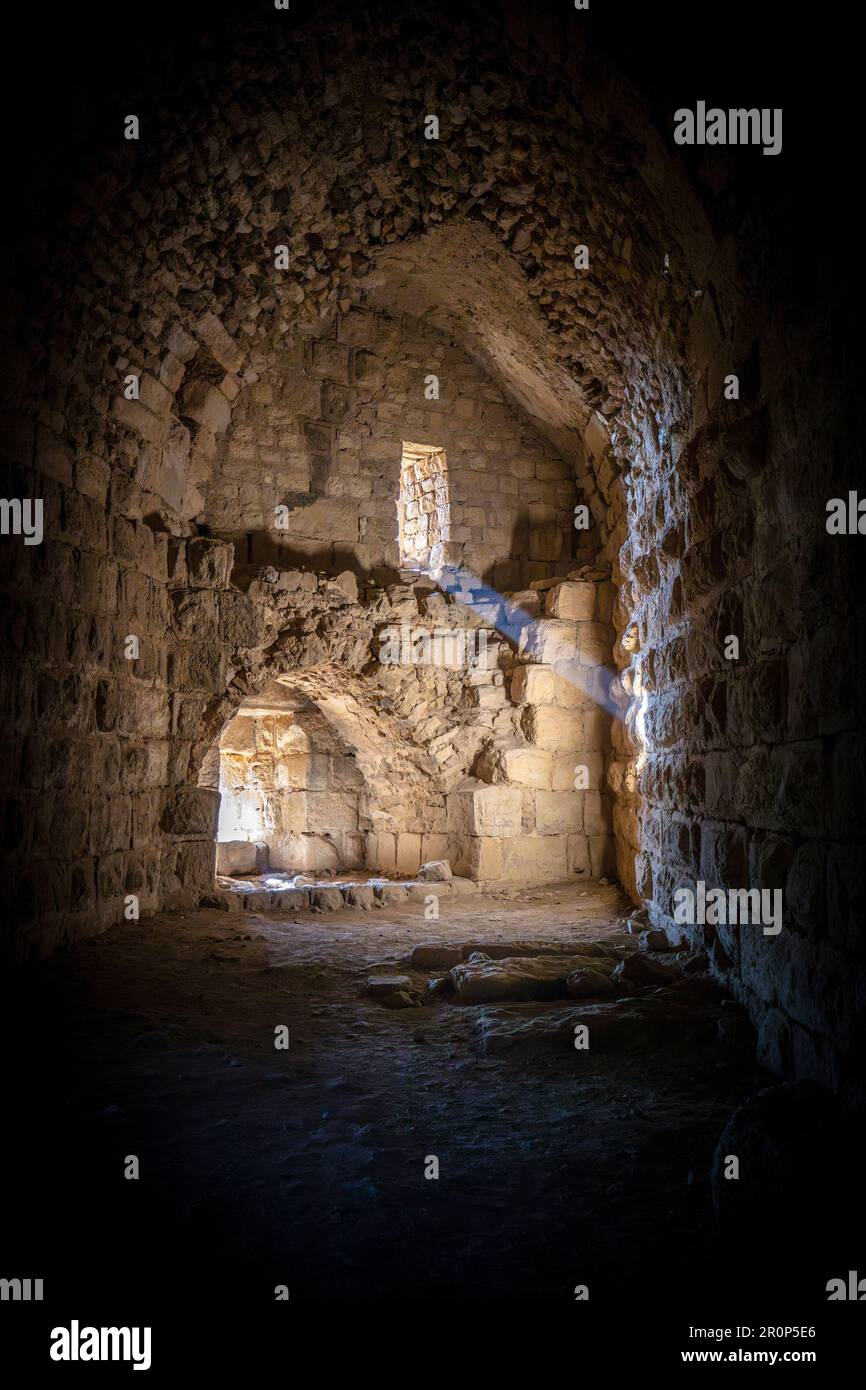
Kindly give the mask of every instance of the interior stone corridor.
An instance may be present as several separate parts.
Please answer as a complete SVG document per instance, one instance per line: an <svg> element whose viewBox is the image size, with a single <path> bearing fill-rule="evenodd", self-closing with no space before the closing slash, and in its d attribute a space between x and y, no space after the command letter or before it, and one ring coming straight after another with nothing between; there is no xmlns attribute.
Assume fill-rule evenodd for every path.
<svg viewBox="0 0 866 1390"><path fill-rule="evenodd" d="M863 1203L866 709L862 473L862 286L850 259L853 46L838 42L831 9L805 31L773 0L744 13L616 0L356 0L118 9L97 4L25 16L25 91L4 91L12 206L0 255L0 865L8 1226L0 1235L0 1344L55 1366L85 1326L152 1329L156 1377L201 1368L235 1340L264 1379L267 1340L308 1336L308 1302L568 1302L578 1355L590 1339L662 1375L708 1327L814 1327L822 1373L866 1290ZM729 1335L742 1352L774 1339Z"/></svg>

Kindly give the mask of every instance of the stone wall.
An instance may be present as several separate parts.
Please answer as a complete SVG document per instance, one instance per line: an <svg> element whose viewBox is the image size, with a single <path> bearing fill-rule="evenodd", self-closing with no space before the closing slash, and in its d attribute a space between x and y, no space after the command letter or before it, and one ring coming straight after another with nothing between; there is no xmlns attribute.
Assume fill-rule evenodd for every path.
<svg viewBox="0 0 866 1390"><path fill-rule="evenodd" d="M612 584L604 578L594 580L578 570L573 580L542 582L535 590L514 596L509 607L521 625L518 655L506 678L516 719L508 733L488 741L474 765L474 778L461 784L447 800L452 856L458 871L485 882L521 885L563 880L575 875L603 877L615 870L615 850L606 773L611 760L612 629L610 623Z"/></svg>
<svg viewBox="0 0 866 1390"><path fill-rule="evenodd" d="M168 693L169 538L111 510L117 487L98 458L55 451L40 454L40 470L5 469L4 496L35 496L45 500L46 541L30 548L18 537L4 537L0 555L3 572L3 707L6 712L2 763L5 804L4 892L10 906L6 943L14 949L50 951L63 940L94 934L122 915L125 894L136 894L143 911L154 910L161 901L161 800L172 769L175 732L183 715ZM127 635L138 636L141 655L134 661L125 656ZM33 431L23 452L33 450Z"/></svg>
<svg viewBox="0 0 866 1390"><path fill-rule="evenodd" d="M643 709L638 730L630 720L635 760L620 769L625 781L622 818L637 807L638 833L623 837L636 852L636 888L672 939L697 938L710 949L715 968L747 1006L759 1032L760 1057L779 1074L807 1076L855 1095L859 1083L850 1061L863 1025L857 992L866 945L859 923L863 880L859 801L864 771L863 628L856 611L855 540L826 534L826 501L846 494L840 463L846 453L846 423L831 377L829 315L816 312L795 354L791 327L778 318L751 352L697 307L693 364L699 383L693 428L647 454L630 478L629 539L621 553L623 634L617 652ZM675 924L675 892L700 880L709 887L781 890L782 930L766 937L759 926ZM739 400L726 399L722 387L727 370L739 376Z"/></svg>
<svg viewBox="0 0 866 1390"><path fill-rule="evenodd" d="M572 470L477 364L440 333L406 316L397 319L358 308L337 317L330 329L285 343L279 357L212 415L222 425L212 444L207 476L198 477L203 496L202 514L213 534L235 540L238 561L287 567L301 564L383 577L399 568L398 515L404 442L419 441L443 450L447 463L448 540L436 557L439 564L462 566L502 590L567 571L572 561L576 493ZM431 375L436 378L436 396L428 399Z"/></svg>

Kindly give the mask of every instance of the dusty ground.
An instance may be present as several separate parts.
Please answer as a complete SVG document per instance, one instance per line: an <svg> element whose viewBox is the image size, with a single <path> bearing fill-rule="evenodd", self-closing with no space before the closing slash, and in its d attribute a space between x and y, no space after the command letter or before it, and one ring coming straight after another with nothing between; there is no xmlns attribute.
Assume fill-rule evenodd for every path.
<svg viewBox="0 0 866 1390"><path fill-rule="evenodd" d="M19 1227L6 1246L95 1296L123 1270L123 1278L179 1297L206 1286L240 1299L272 1298L275 1284L288 1284L292 1298L572 1299L575 1284L589 1284L593 1298L643 1297L672 1271L684 1282L706 1279L717 1250L708 1173L713 1148L732 1108L770 1079L753 1062L750 1030L743 1025L723 1040L668 1029L579 1053L567 1042L523 1042L494 1051L482 1039L505 1020L554 1019L577 1001L467 1008L444 999L429 1007L391 1012L363 994L368 976L381 968L405 972L411 947L422 941L577 943L590 938L634 947L624 930L627 906L614 887L565 887L511 900L474 897L444 903L439 922L426 922L422 905L283 917L211 910L127 924L27 971L6 1011L22 1061L9 1101L17 1143L7 1154L7 1190L18 1193ZM42 1232L26 1215L45 1182L54 1194L56 1223ZM284 1023L291 1030L289 1051L274 1050L274 1028ZM135 1154L141 1165L137 1183L123 1180L124 1158ZM424 1179L425 1159L439 1158L439 1181ZM419 986L436 972L416 972Z"/></svg>

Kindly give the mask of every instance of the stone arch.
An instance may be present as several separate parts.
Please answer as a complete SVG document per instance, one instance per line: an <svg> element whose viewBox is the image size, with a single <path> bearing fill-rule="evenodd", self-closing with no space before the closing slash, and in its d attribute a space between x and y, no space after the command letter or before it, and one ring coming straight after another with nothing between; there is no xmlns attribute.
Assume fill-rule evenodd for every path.
<svg viewBox="0 0 866 1390"><path fill-rule="evenodd" d="M426 840L427 858L444 852L445 802L439 767L405 721L390 712L391 698L375 681L378 669L373 657L376 629L382 626L383 613L372 604L367 611L352 602L338 584L322 575L302 606L292 592L274 595L267 583L257 583L243 596L229 584L231 545L215 541L192 542L192 547L222 557L221 588L177 592L182 604L195 597L194 621L200 625L204 607L215 610L216 650L228 642L230 678L209 696L190 692L189 751L181 784L166 790L160 825L166 839L164 881L168 904L185 905L214 890L215 838L219 793L213 767L221 733L235 714L271 683L278 682L310 700L352 751L369 792L366 858L370 868L394 871L400 863L406 871L419 868ZM256 632L257 646L231 647L238 628ZM227 623L220 608L222 599L239 599L244 605L240 621L232 603ZM226 667L220 662L211 669L210 680L219 682Z"/></svg>
<svg viewBox="0 0 866 1390"><path fill-rule="evenodd" d="M178 543L170 595L175 624L173 723L177 731L178 773L166 789L161 820L163 889L170 904L183 905L211 892L218 795L213 775L203 787L200 772L229 718L269 682L278 680L307 695L350 744L381 809L369 819L368 867L413 873L424 859L451 857L459 873L489 884L547 882L573 874L610 872L611 838L604 778L610 742L610 715L616 708L609 668L611 588L604 571L590 571L579 582L550 583L545 616L538 616L488 589L439 584L414 576L411 583L360 586L355 576L262 567L251 577L248 566L234 566L232 542L199 537ZM583 767L580 800L574 800L578 761ZM523 597L540 614L538 590Z"/></svg>
<svg viewBox="0 0 866 1390"><path fill-rule="evenodd" d="M283 714L282 726L290 709L291 728L279 727L266 771L277 773L270 800L279 822L280 784L305 795L304 814L291 834L278 837L278 854L270 854L269 867L280 869L364 868L377 871L416 872L424 856L422 842L426 837L428 857L435 857L444 829L444 794L435 762L381 706L381 694L364 674L349 676L341 666L326 663L275 677L260 672L254 690L238 703L232 700L233 711L205 755L198 772L198 787L219 792L221 737L242 712ZM341 831L344 844L322 859L323 841L339 841ZM268 731L257 721L253 726L260 734ZM349 778L350 762L359 776ZM438 816L441 826L438 838L434 827ZM297 756L302 747L312 756ZM329 816L340 822L331 826Z"/></svg>
<svg viewBox="0 0 866 1390"><path fill-rule="evenodd" d="M230 29L162 106L157 99L145 122L156 134L105 160L98 207L81 192L59 269L74 256L89 285L82 297L128 294L157 313L137 347L85 334L80 363L89 378L101 371L104 390L132 353L157 365L167 349L184 367L201 339L228 373L244 370L257 351L277 351L295 323L317 324L361 301L366 281L396 248L433 237L489 234L507 293L515 286L529 296L545 332L545 350L584 414L594 409L642 442L644 416L662 408L667 419L682 417L691 293L704 284L714 248L709 223L684 174L627 82L585 58L574 28L505 4L506 34L462 25L463 46L441 45L434 70L426 60L427 102L438 92L445 118L439 142L423 141L415 105L402 100L418 52L414 11L384 23L363 6L350 17L326 5L320 18L335 40L313 63L305 25L244 24L245 39L217 101L196 94L207 66L237 43ZM592 227L595 255L583 278L569 271L575 207ZM143 225L156 240L164 232L169 250L157 266L129 265L129 241ZM284 276L273 268L273 247L282 226L291 228L291 270ZM460 257L440 251L421 253L446 276L461 271ZM521 112L508 120L509 141L492 151L497 111ZM385 62L392 76L385 94L363 78ZM207 144L197 144L198 112L208 120ZM467 316L454 304L442 307L456 323ZM498 72L497 80L472 87L483 72ZM472 110L461 107L461 94L473 88ZM342 63L343 45L351 43L352 69ZM333 225L323 226L325 201L333 208ZM162 372L169 392L175 361ZM496 63L506 43L512 62ZM446 21L424 14L424 28ZM418 151L402 164L397 151Z"/></svg>
<svg viewBox="0 0 866 1390"><path fill-rule="evenodd" d="M223 698L213 703L205 713L202 726L209 731L218 724L216 738L204 732L195 746L204 752L200 760L194 758L189 777L198 785L212 786L212 775L202 780L202 773L220 733L245 702L255 698L256 694L275 681L311 701L351 748L370 779L383 778L383 788L399 790L400 784L422 786L432 805L442 794L435 769L423 749L415 744L398 728L397 721L381 708L381 700L371 681L360 672L349 674L339 663L325 663L284 673L276 664L259 671L254 683L240 685L236 679Z"/></svg>

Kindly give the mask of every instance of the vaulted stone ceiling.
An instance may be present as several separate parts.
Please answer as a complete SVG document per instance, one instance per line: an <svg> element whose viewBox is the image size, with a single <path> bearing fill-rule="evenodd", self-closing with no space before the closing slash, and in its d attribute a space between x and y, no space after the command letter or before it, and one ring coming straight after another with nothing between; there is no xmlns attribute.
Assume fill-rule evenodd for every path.
<svg viewBox="0 0 866 1390"><path fill-rule="evenodd" d="M539 431L553 443L562 457L572 463L577 481L590 497L596 492L590 459L601 454L609 442L605 419L589 405L575 378L559 363L554 344L518 264L485 225L458 219L377 254L375 268L361 284L372 307L418 317L451 335L482 364L508 397L525 411Z"/></svg>
<svg viewBox="0 0 866 1390"><path fill-rule="evenodd" d="M722 257L724 293L708 284L717 250L699 201L629 85L584 53L580 26L528 17L521 3L492 8L473 4L471 26L449 10L409 5L398 19L383 19L374 6L320 6L313 34L299 15L283 26L244 19L243 33L203 40L183 78L141 105L141 139L124 143L119 119L99 166L81 181L44 265L46 297L42 319L31 319L31 345L40 369L62 376L67 401L77 398L83 434L125 363L156 360L168 320L192 323L213 312L243 348L247 370L258 370L303 325L320 324L369 295L379 304L427 314L473 351L566 454L586 490L592 482L579 441L586 433L591 465L603 454L605 420L622 467L645 440L648 416L687 429L692 411L682 376L689 349L687 326L700 290L725 330L739 296L730 246ZM76 302L57 315L57 286L74 281ZM424 139L426 113L438 114L440 139ZM578 243L589 248L589 267L576 271L572 257ZM275 246L288 246L289 269L274 269ZM76 362L66 361L70 337L80 344Z"/></svg>

